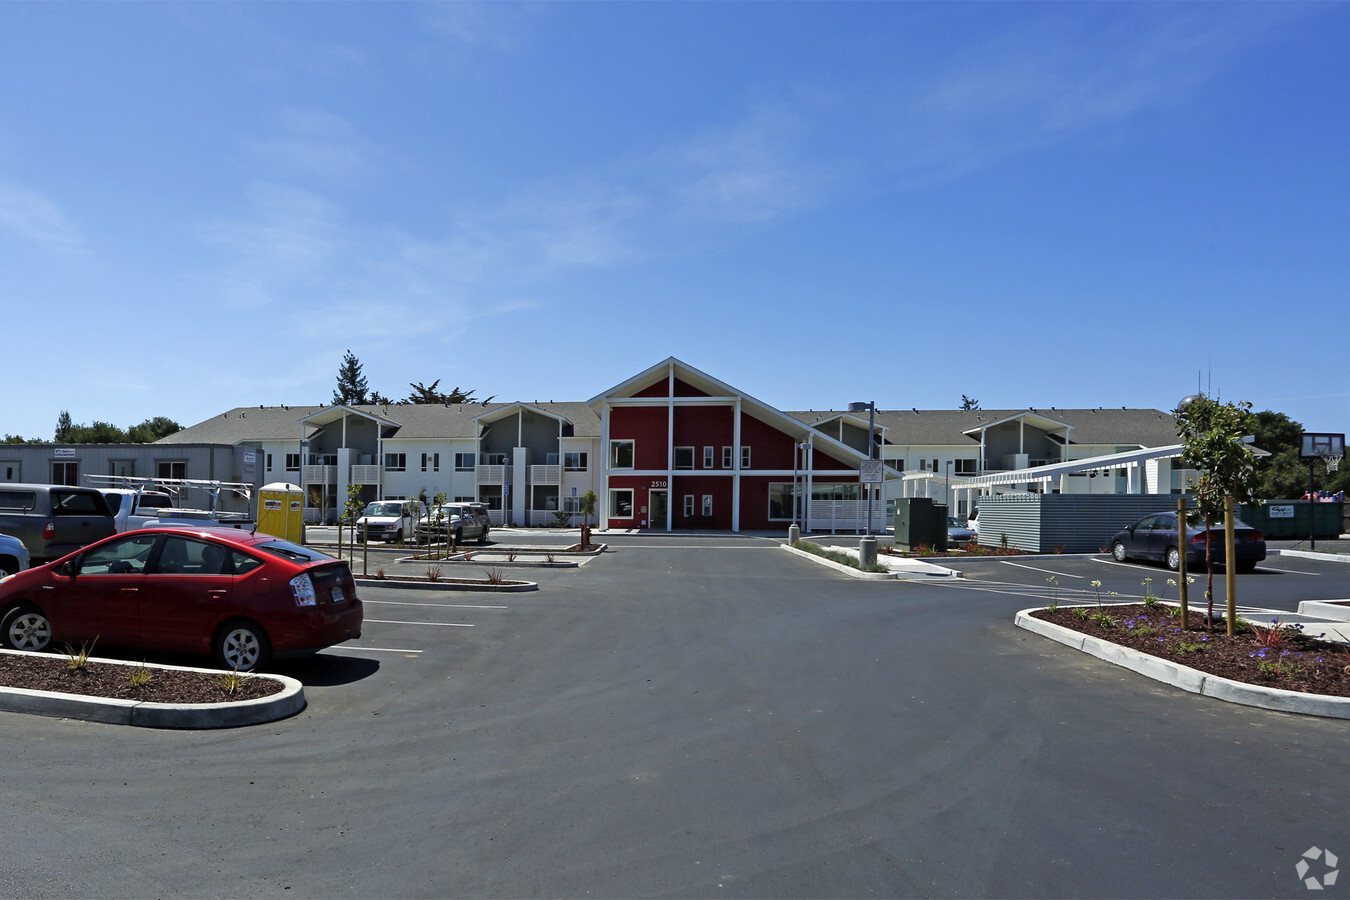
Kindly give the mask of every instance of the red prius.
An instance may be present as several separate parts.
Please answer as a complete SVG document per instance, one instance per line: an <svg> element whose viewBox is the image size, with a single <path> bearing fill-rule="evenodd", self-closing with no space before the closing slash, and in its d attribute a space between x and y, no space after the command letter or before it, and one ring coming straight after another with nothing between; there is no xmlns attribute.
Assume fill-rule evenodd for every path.
<svg viewBox="0 0 1350 900"><path fill-rule="evenodd" d="M363 612L348 562L273 536L233 528L153 527L110 537L50 563L0 579L0 641L6 648L39 651L96 641L99 645L210 656L222 668L243 672L257 670L274 658L306 655L361 635Z"/></svg>

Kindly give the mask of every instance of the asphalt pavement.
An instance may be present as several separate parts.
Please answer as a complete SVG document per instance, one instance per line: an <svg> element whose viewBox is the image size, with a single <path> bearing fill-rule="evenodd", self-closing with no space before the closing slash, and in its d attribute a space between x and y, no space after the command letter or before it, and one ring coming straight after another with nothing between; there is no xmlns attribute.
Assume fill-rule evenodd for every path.
<svg viewBox="0 0 1350 900"><path fill-rule="evenodd" d="M611 551L579 569L538 570L539 592L506 596L362 588L368 619L363 638L283 670L304 682L309 705L299 716L260 727L212 732L159 731L0 714L0 746L6 758L0 896L411 897L1308 896L1295 867L1312 847L1350 854L1343 812L1350 800L1350 733L1347 723L1239 707L1165 687L1013 627L1013 613L1057 591L1141 591L1144 578L1166 583L1164 570L1113 566L1095 557L969 560L941 583L856 581L781 551L776 540L747 536L603 535ZM1350 596L1350 565L1291 559L1239 580L1240 597L1293 610L1300 593Z"/></svg>

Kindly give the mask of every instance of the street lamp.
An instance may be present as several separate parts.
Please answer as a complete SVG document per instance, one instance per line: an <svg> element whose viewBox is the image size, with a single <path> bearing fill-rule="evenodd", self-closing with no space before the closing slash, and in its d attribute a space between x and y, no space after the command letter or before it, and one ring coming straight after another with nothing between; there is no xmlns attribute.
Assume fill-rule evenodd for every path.
<svg viewBox="0 0 1350 900"><path fill-rule="evenodd" d="M868 492L867 509L868 515L866 536L859 542L860 566L865 567L876 564L877 543L873 535L872 502L872 492L869 488ZM875 418L875 401L850 403L849 412L860 412L864 409L869 410L868 440L867 438L868 450L867 458L869 463L874 460L875 446L874 438Z"/></svg>

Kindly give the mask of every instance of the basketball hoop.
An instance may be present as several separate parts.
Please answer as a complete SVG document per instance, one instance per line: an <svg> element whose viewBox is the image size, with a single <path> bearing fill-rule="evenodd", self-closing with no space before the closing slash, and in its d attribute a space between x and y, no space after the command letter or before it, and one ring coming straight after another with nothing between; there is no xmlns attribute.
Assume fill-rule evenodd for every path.
<svg viewBox="0 0 1350 900"><path fill-rule="evenodd" d="M1331 453L1324 453L1319 455L1325 465L1328 474L1333 474L1337 472L1339 464L1343 456Z"/></svg>

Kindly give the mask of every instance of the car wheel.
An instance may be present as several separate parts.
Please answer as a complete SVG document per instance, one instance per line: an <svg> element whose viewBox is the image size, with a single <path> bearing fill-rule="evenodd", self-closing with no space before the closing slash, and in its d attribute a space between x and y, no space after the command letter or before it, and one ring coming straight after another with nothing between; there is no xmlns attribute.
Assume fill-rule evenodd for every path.
<svg viewBox="0 0 1350 900"><path fill-rule="evenodd" d="M1172 571L1179 571L1180 565L1180 553L1177 547L1169 547L1166 552L1165 560L1167 568Z"/></svg>
<svg viewBox="0 0 1350 900"><path fill-rule="evenodd" d="M9 649L35 651L42 651L49 647L52 640L51 625L45 614L33 606L25 604L11 609L0 621L0 644Z"/></svg>
<svg viewBox="0 0 1350 900"><path fill-rule="evenodd" d="M478 544L486 544L488 541L488 537L489 531L487 527L484 527L481 532L478 538Z"/></svg>
<svg viewBox="0 0 1350 900"><path fill-rule="evenodd" d="M455 545L461 544L463 539L463 534L462 529L457 528L453 533L452 538Z"/></svg>
<svg viewBox="0 0 1350 900"><path fill-rule="evenodd" d="M1258 562L1254 560L1239 560L1236 564L1236 573L1248 574L1254 572Z"/></svg>
<svg viewBox="0 0 1350 900"><path fill-rule="evenodd" d="M1119 541L1115 541L1112 547L1112 555L1115 560L1119 562L1125 562L1127 558L1126 549L1123 543Z"/></svg>
<svg viewBox="0 0 1350 900"><path fill-rule="evenodd" d="M212 648L216 664L228 670L240 672L254 671L265 665L270 659L271 652L270 643L263 629L255 623L243 620L237 620L224 624L218 631Z"/></svg>

